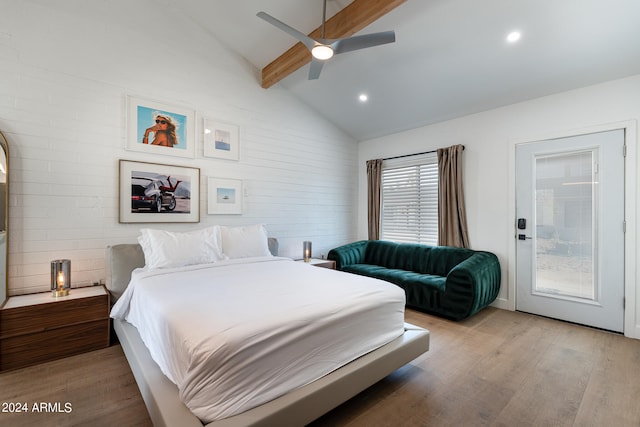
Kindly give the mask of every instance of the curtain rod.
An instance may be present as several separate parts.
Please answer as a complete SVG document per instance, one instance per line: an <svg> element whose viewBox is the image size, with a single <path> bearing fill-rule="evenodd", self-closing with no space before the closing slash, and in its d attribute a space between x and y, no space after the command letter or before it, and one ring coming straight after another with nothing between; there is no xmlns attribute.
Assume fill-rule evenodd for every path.
<svg viewBox="0 0 640 427"><path fill-rule="evenodd" d="M388 160L401 158L415 156L426 154L434 153L438 151L436 150L438 149L434 150L423 152L411 154L395 156L393 157L383 158L383 160ZM464 151L465 147L465 146L462 146Z"/></svg>

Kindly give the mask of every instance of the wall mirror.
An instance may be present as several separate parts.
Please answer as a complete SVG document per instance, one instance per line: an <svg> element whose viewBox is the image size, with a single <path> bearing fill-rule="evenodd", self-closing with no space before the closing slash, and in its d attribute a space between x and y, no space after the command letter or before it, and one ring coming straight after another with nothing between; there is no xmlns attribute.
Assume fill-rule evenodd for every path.
<svg viewBox="0 0 640 427"><path fill-rule="evenodd" d="M0 133L0 223L0 306L2 306L8 295L7 265L8 255L8 207L9 185L9 167L8 169L9 160L8 143L1 131Z"/></svg>

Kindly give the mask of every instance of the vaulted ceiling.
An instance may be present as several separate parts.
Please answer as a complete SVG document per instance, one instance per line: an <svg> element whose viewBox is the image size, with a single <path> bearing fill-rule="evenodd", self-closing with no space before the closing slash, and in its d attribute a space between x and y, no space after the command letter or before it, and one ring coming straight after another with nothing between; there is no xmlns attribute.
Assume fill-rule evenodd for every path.
<svg viewBox="0 0 640 427"><path fill-rule="evenodd" d="M640 0L407 0L356 33L357 35L389 30L395 30L396 43L337 55L326 63L318 80L308 80L308 65L303 65L266 90L287 90L359 141L365 140L510 104L640 73ZM307 35L321 25L323 0L165 0L249 62L261 70L297 43L296 39L257 17L256 12L264 11ZM350 4L351 0L327 0L327 20ZM513 31L520 31L521 39L515 43L506 42L506 36ZM256 85L262 85L261 73L256 71ZM362 103L358 97L364 93L369 98ZM371 4L395 0L368 0Z"/></svg>

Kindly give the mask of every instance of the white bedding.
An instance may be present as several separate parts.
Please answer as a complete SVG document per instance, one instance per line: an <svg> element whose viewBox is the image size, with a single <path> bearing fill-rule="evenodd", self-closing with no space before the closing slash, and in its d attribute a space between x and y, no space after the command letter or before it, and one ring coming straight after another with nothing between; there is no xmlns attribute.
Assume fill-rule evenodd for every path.
<svg viewBox="0 0 640 427"><path fill-rule="evenodd" d="M263 257L222 261L212 264L146 271L141 268L133 272L131 282L112 310L111 317L125 319L136 327L154 359L166 376L178 386L180 398L193 413L206 423L241 413L315 380L345 364L391 341L403 333L405 296L403 289L384 281L312 266L285 258Z"/></svg>

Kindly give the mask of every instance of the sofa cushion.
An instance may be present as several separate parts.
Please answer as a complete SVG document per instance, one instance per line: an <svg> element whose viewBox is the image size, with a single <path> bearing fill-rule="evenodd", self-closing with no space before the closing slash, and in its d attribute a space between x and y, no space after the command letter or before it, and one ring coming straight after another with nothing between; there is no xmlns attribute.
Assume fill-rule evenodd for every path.
<svg viewBox="0 0 640 427"><path fill-rule="evenodd" d="M476 251L468 249L453 247L435 246L429 248L428 256L423 261L420 272L424 272L441 276L447 276L451 270L459 264L472 256Z"/></svg>
<svg viewBox="0 0 640 427"><path fill-rule="evenodd" d="M396 268L398 268L413 272L422 273L431 273L431 271L427 271L424 269L425 261L429 258L432 247L424 245L409 243L398 244L396 251Z"/></svg>
<svg viewBox="0 0 640 427"><path fill-rule="evenodd" d="M379 240L377 241L370 241L366 247L364 263L371 265L376 265L392 269L397 269L441 276L446 276L454 267L474 254L474 250L453 247L431 246L414 243L399 243Z"/></svg>
<svg viewBox="0 0 640 427"><path fill-rule="evenodd" d="M441 292L445 291L447 277L430 274L411 272L405 272L402 284L405 289L416 286L416 287L425 286L435 288Z"/></svg>
<svg viewBox="0 0 640 427"><path fill-rule="evenodd" d="M383 280L388 280L389 275L386 273L390 270L383 266L367 264L351 264L349 265L343 266L342 271L353 273L370 277L379 278Z"/></svg>
<svg viewBox="0 0 640 427"><path fill-rule="evenodd" d="M404 243L400 244L395 242L385 241L370 241L366 249L364 262L368 264L383 266L388 268L419 272L422 267L431 247L424 245L409 243Z"/></svg>
<svg viewBox="0 0 640 427"><path fill-rule="evenodd" d="M387 241L372 241L367 245L365 253L364 264L375 265L390 268L399 268L398 264L398 260L396 255L398 244Z"/></svg>
<svg viewBox="0 0 640 427"><path fill-rule="evenodd" d="M363 264L353 264L344 267L343 270L349 272L376 278L383 280L388 281L404 288L407 286L428 286L433 287L441 291L445 291L446 277L427 274L423 274L399 269L393 269L375 265Z"/></svg>

